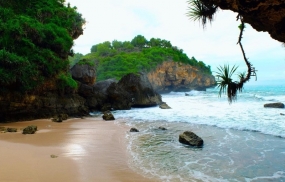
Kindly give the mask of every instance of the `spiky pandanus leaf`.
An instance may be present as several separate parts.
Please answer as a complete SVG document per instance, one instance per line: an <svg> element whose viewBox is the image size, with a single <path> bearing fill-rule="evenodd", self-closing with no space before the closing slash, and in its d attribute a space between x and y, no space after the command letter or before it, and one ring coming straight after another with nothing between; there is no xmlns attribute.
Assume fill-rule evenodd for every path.
<svg viewBox="0 0 285 182"><path fill-rule="evenodd" d="M210 3L208 4L206 4L199 0L189 0L188 3L190 6L189 5L189 10L187 14L187 15L191 20L196 21L198 21L197 20L201 22L203 27L205 28L205 26L208 20L211 23L213 20L215 12L216 13L218 6L215 5Z"/></svg>
<svg viewBox="0 0 285 182"><path fill-rule="evenodd" d="M231 77L234 74L238 67L234 65L231 69L228 64L217 68L218 70L216 77L217 77L217 86L220 90L219 91L220 98L223 93L227 93L228 99L231 104L232 102L232 101L236 99L237 88L239 88L236 82L233 82Z"/></svg>

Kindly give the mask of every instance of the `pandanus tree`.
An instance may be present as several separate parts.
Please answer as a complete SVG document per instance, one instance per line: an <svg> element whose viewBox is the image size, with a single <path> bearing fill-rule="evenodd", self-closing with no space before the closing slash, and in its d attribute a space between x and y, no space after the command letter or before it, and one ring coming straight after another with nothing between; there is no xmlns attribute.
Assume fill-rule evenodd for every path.
<svg viewBox="0 0 285 182"><path fill-rule="evenodd" d="M236 100L238 91L242 91L244 84L250 80L251 76L256 76L256 70L248 60L246 56L241 42L245 25L244 21L242 16L238 14L237 17L237 22L239 19L241 23L239 27L240 31L237 44L240 46L244 60L248 69L247 68L247 73L240 73L238 76L240 81L233 81L231 77L237 69L236 65L231 68L227 65L222 66L218 67L218 71L216 76L217 78L217 85L220 89L219 96L223 93L227 93L229 103L232 103L232 101ZM187 15L191 20L196 21L200 21L205 29L206 24L213 21L214 15L217 11L219 7L210 2L206 3L201 0L189 0L188 3L190 5Z"/></svg>

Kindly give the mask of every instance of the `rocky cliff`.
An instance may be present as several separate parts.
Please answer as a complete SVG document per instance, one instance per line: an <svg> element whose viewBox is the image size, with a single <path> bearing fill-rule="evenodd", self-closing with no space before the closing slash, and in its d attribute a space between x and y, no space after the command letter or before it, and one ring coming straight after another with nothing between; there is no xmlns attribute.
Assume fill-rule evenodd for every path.
<svg viewBox="0 0 285 182"><path fill-rule="evenodd" d="M218 6L222 9L226 10L230 10L239 13L243 18L245 23L249 23L252 27L258 31L265 31L270 34L272 38L284 43L285 41L285 0L200 0L205 3L210 3Z"/></svg>
<svg viewBox="0 0 285 182"><path fill-rule="evenodd" d="M82 97L76 94L66 94L62 95L57 93L48 92L48 93L36 95L36 94L23 95L11 94L7 95L4 97L0 96L0 122L6 122L26 120L41 118L49 118L54 116L60 113L64 113L73 116L80 116L88 114L89 112L88 108L85 105L86 100Z"/></svg>
<svg viewBox="0 0 285 182"><path fill-rule="evenodd" d="M166 61L159 65L153 70L147 74L147 76L154 89L155 90L160 93L167 93L173 91L184 91L182 92L193 90L205 90L206 88L215 86L215 80L214 76L207 74L202 73L199 69L190 65L176 62L172 61Z"/></svg>

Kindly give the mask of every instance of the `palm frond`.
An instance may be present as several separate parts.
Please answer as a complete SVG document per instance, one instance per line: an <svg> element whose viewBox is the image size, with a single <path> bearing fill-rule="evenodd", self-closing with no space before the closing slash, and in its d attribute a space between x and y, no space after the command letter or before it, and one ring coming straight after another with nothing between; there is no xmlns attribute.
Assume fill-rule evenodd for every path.
<svg viewBox="0 0 285 182"><path fill-rule="evenodd" d="M190 19L194 21L198 21L197 20L201 22L204 29L207 22L208 21L211 23L213 20L215 12L216 14L217 8L219 6L217 6L213 4L206 4L200 0L188 0L189 8L187 15L189 18Z"/></svg>

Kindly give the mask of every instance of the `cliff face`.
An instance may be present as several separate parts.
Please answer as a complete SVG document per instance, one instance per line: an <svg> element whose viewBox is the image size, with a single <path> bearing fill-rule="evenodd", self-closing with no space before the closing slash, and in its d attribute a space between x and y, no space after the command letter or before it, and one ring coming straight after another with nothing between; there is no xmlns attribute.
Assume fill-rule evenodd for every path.
<svg viewBox="0 0 285 182"><path fill-rule="evenodd" d="M63 113L67 114L71 116L80 116L85 115L89 113L88 109L85 106L85 99L76 94L68 95L61 95L54 93L49 92L44 95L32 95L18 96L14 94L8 95L4 97L0 97L0 122L6 122L26 120L41 118L48 118L53 117L59 113Z"/></svg>
<svg viewBox="0 0 285 182"><path fill-rule="evenodd" d="M166 61L161 64L157 66L156 69L148 73L147 76L154 89L155 90L160 93L167 93L173 91L181 91L181 92L193 90L205 90L206 88L214 86L216 82L214 76L203 73L196 68L190 65L185 64L172 61Z"/></svg>
<svg viewBox="0 0 285 182"><path fill-rule="evenodd" d="M200 0L206 3L212 3L218 6L222 9L226 10L230 10L239 13L244 18L244 22L249 23L252 27L258 31L265 31L269 33L273 39L275 39L281 42L285 42L285 0Z"/></svg>

